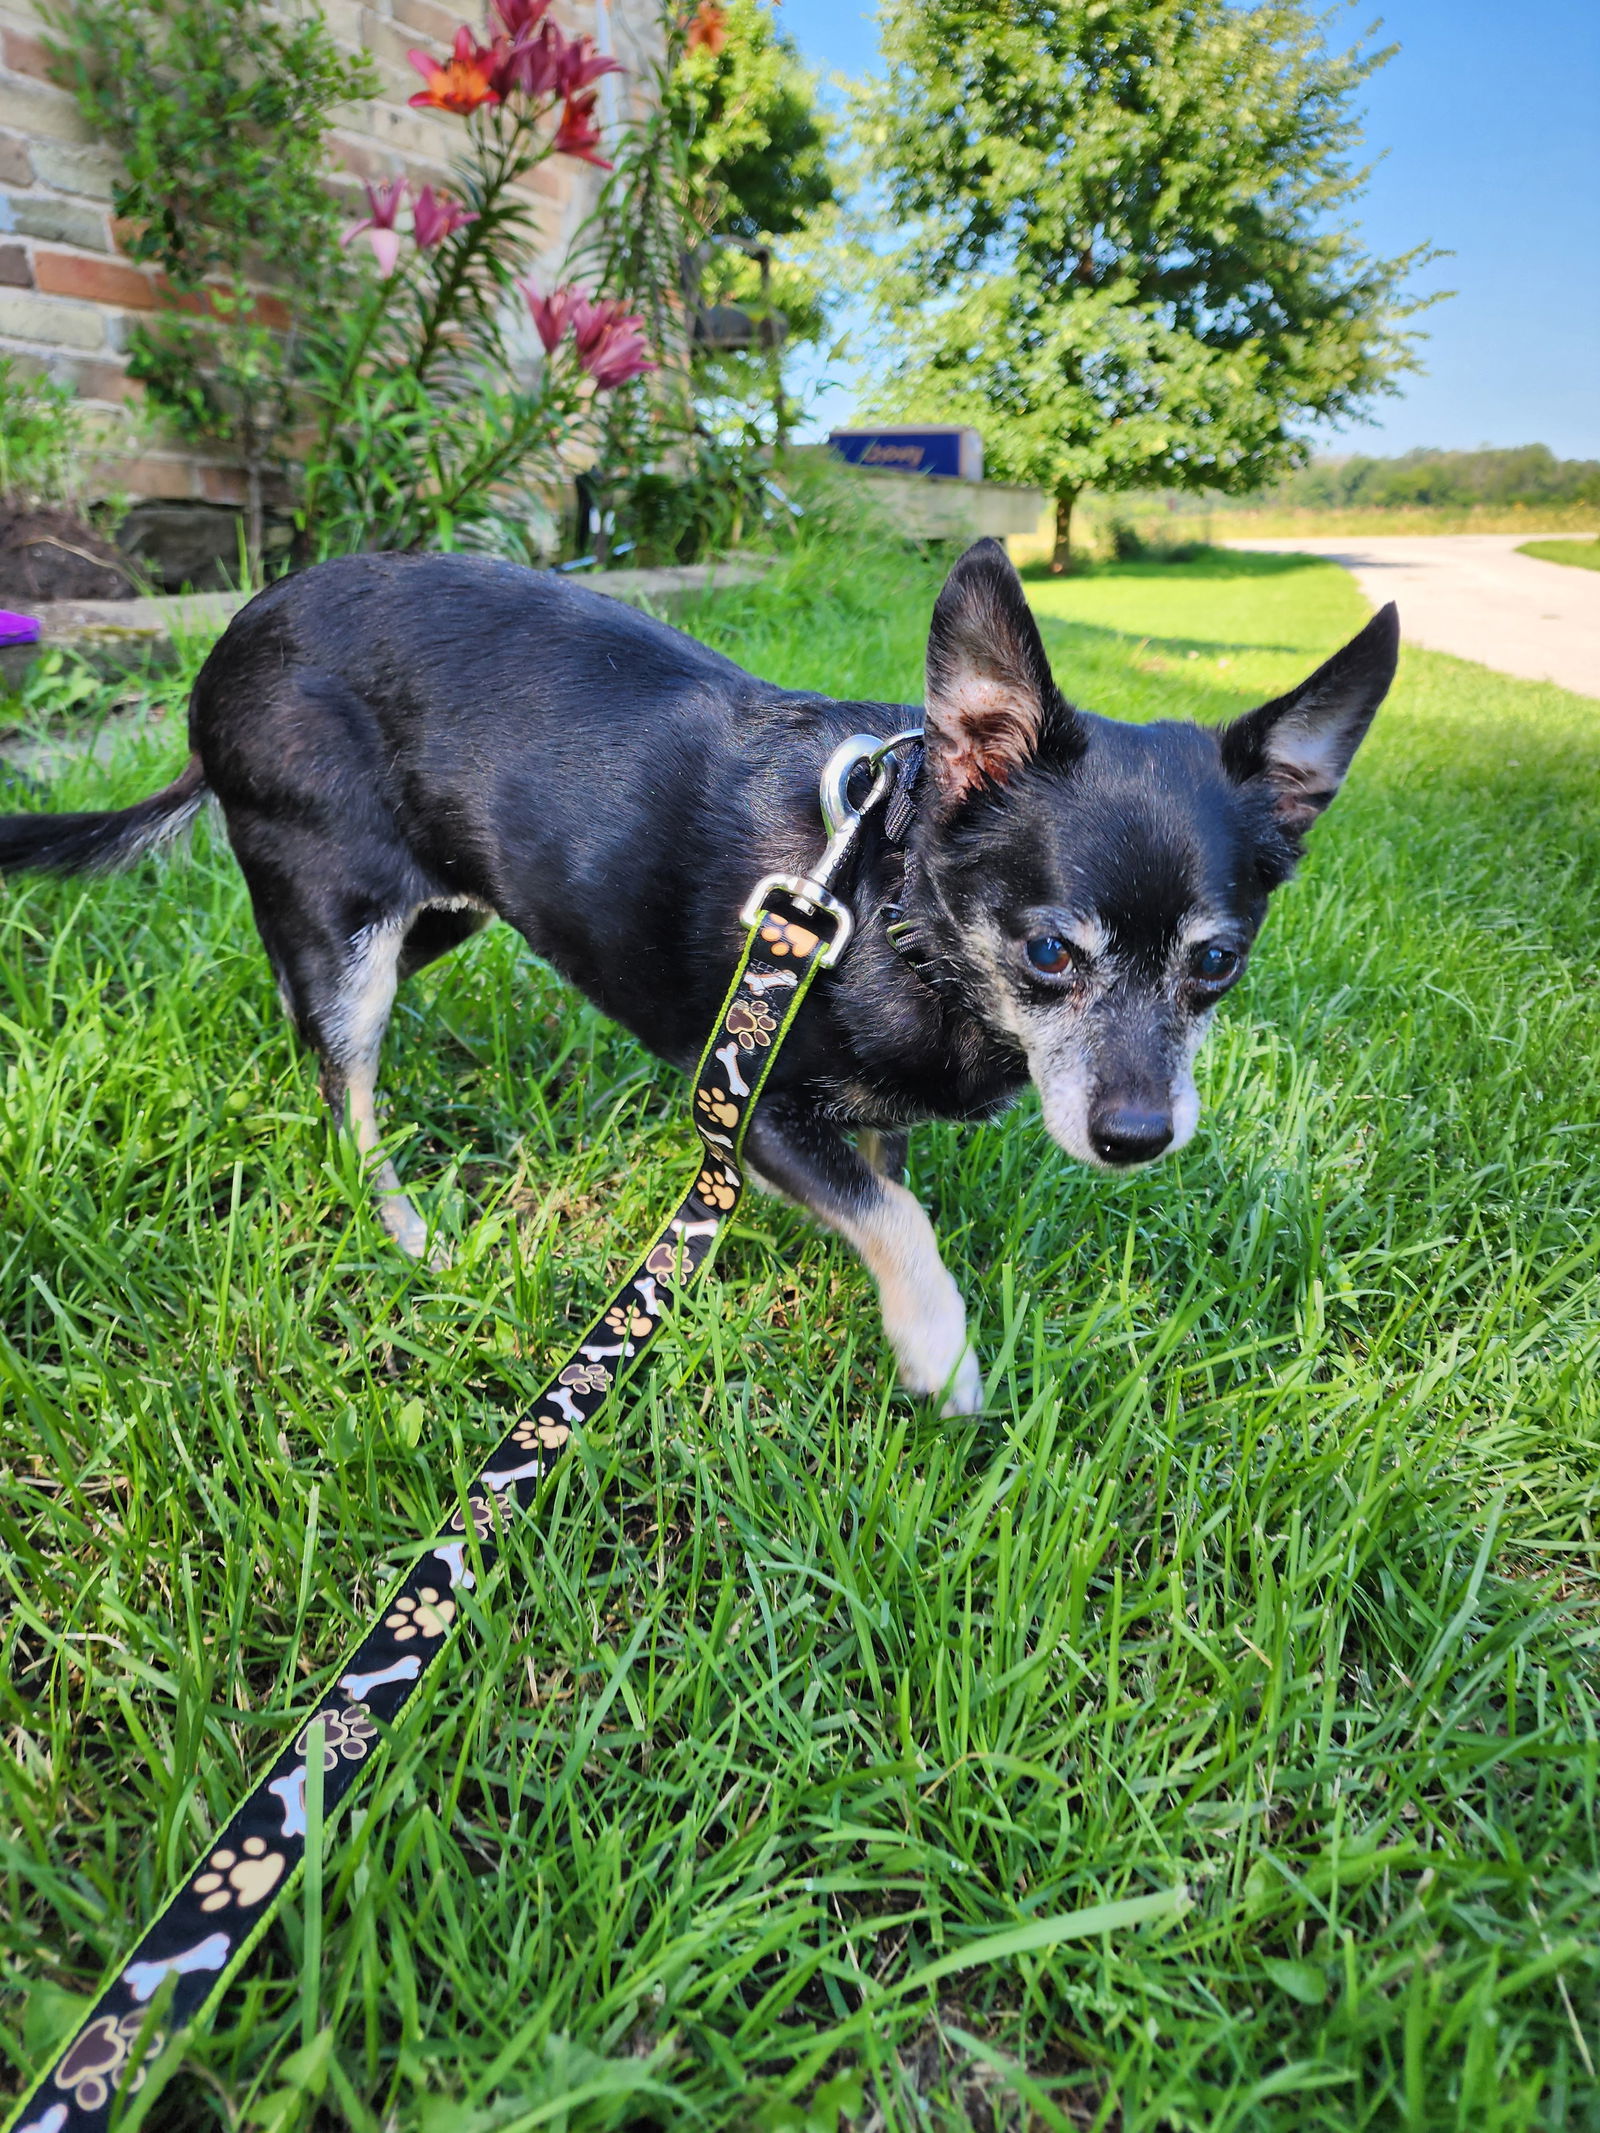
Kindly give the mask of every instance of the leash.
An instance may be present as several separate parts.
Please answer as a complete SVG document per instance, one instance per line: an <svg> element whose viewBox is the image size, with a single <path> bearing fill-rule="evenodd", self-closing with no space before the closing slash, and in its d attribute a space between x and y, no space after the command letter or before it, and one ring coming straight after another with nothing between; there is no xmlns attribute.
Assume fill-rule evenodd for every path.
<svg viewBox="0 0 1600 2133"><path fill-rule="evenodd" d="M688 1110L703 1150L695 1179L648 1248L468 1487L453 1514L394 1585L324 1695L102 1989L80 2028L16 2104L4 2133L104 2133L116 2102L136 2095L159 2057L174 2062L182 2037L206 2018L300 1881L310 1841L319 1842L328 1817L359 1785L372 1751L394 1726L453 1640L463 1614L457 1594L471 1590L498 1558L502 1530L531 1506L576 1429L592 1420L655 1337L675 1294L705 1267L743 1189L742 1151L752 1112L816 974L839 961L855 928L852 911L833 894L864 818L896 789L895 749L917 734L852 736L829 757L819 791L829 841L812 874L764 876L744 904L745 947L695 1073ZM848 799L852 779L866 769L871 787L858 808Z"/></svg>

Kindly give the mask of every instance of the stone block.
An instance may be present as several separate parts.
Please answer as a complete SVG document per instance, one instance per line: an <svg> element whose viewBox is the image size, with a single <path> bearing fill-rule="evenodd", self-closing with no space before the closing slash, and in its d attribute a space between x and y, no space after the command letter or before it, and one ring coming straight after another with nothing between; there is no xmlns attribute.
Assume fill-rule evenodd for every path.
<svg viewBox="0 0 1600 2133"><path fill-rule="evenodd" d="M32 161L38 182L49 185L61 191L96 200L111 200L118 169L117 159L108 150L93 144L77 144L52 141L35 141L32 145Z"/></svg>
<svg viewBox="0 0 1600 2133"><path fill-rule="evenodd" d="M368 138L342 133L333 138L331 145L333 153L341 167L360 182L384 182L395 174L393 157L376 149Z"/></svg>
<svg viewBox="0 0 1600 2133"><path fill-rule="evenodd" d="M449 146L441 137L441 129L437 124L410 110L381 105L373 108L373 132L375 140L385 148L412 157L434 161L448 160Z"/></svg>
<svg viewBox="0 0 1600 2133"><path fill-rule="evenodd" d="M49 297L18 291L0 291L0 339L37 342L56 347L95 350L105 345L105 324L102 314L91 304L52 301Z"/></svg>
<svg viewBox="0 0 1600 2133"><path fill-rule="evenodd" d="M121 461L116 468L116 485L140 497L178 500L194 498L197 486L194 467L187 460L147 454L130 461Z"/></svg>
<svg viewBox="0 0 1600 2133"><path fill-rule="evenodd" d="M5 225L19 234L54 243L67 244L102 253L110 249L106 216L103 209L51 194L21 197L0 195L0 213L4 213Z"/></svg>
<svg viewBox="0 0 1600 2133"><path fill-rule="evenodd" d="M202 494L210 503L239 506L245 504L247 491L246 477L243 472L236 468L205 464L198 469Z"/></svg>
<svg viewBox="0 0 1600 2133"><path fill-rule="evenodd" d="M118 530L117 544L166 590L224 588L239 572L241 517L237 511L202 502L145 501L135 505Z"/></svg>
<svg viewBox="0 0 1600 2133"><path fill-rule="evenodd" d="M92 402L113 403L136 403L143 398L145 388L137 381L129 378L125 370L115 362L91 359L70 361L59 367L74 385L81 399Z"/></svg>
<svg viewBox="0 0 1600 2133"><path fill-rule="evenodd" d="M72 144L87 144L90 135L70 95L27 77L0 78L0 128L25 134L35 143L42 139Z"/></svg>
<svg viewBox="0 0 1600 2133"><path fill-rule="evenodd" d="M32 288L33 280L26 252L22 246L4 245L0 247L0 285L22 288Z"/></svg>
<svg viewBox="0 0 1600 2133"><path fill-rule="evenodd" d="M411 49L424 49L416 32L383 20L368 10L363 10L362 38L364 47L372 58L390 69L390 78L401 100L423 86L421 78L409 63L408 54Z"/></svg>
<svg viewBox="0 0 1600 2133"><path fill-rule="evenodd" d="M3 56L5 66L10 72L47 80L51 78L48 56L43 41L8 25L0 30L0 52Z"/></svg>
<svg viewBox="0 0 1600 2133"><path fill-rule="evenodd" d="M34 181L33 166L26 141L16 137L0 137L0 183L10 186L29 187Z"/></svg>
<svg viewBox="0 0 1600 2133"><path fill-rule="evenodd" d="M33 264L36 283L41 292L133 309L148 310L155 306L156 296L152 284L142 272L121 262L48 251L35 251Z"/></svg>
<svg viewBox="0 0 1600 2133"><path fill-rule="evenodd" d="M411 33L432 39L442 46L450 45L462 16L451 8L437 4L437 0L392 0L393 19Z"/></svg>

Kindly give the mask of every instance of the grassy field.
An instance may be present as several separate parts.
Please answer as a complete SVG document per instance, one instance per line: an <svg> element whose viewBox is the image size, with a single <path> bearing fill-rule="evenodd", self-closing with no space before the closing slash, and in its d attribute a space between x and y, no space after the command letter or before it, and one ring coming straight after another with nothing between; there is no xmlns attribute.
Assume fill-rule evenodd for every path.
<svg viewBox="0 0 1600 2133"><path fill-rule="evenodd" d="M1588 542L1577 540L1531 542L1523 545L1518 552L1540 559L1590 569L1600 569L1600 537Z"/></svg>
<svg viewBox="0 0 1600 2133"><path fill-rule="evenodd" d="M1496 533L1538 534L1595 533L1600 514L1592 505L1435 507L1344 509L1209 505L1201 500L1186 501L1184 509L1168 510L1161 498L1137 494L1084 497L1073 516L1074 550L1103 559L1109 552L1113 524L1129 526L1149 543L1212 542L1304 536L1370 536ZM1019 565L1047 560L1054 549L1053 506L1032 534L1013 537L1007 547Z"/></svg>
<svg viewBox="0 0 1600 2133"><path fill-rule="evenodd" d="M631 1408L579 1446L486 1585L453 1661L416 1700L327 1848L322 1915L297 1898L147 2121L155 2127L497 2133L536 2127L1318 2129L1600 2129L1600 1401L1599 716L1593 702L1408 651L1397 691L1201 1061L1207 1119L1182 1157L1124 1182L1088 1177L1044 1141L1032 1101L997 1127L921 1134L912 1169L971 1301L992 1389L988 1415L953 1426L894 1392L865 1275L793 1212L754 1200ZM194 857L100 883L7 883L0 905L0 1534L6 1666L0 1681L0 2050L16 2081L189 1864L373 1602L689 1167L680 1085L492 929L402 996L386 1079L404 1172L458 1240L452 1271L420 1272L388 1250L284 1027L226 847L202 830ZM1363 619L1347 577L1304 558L1232 555L1033 586L1063 685L1109 713L1224 717L1293 681ZM915 696L934 567L837 545L702 609L692 626L775 679L844 694ZM57 806L128 801L172 773L184 751L171 723L59 778ZM1095 1907L1166 1896L1146 1924L1085 1933Z"/></svg>

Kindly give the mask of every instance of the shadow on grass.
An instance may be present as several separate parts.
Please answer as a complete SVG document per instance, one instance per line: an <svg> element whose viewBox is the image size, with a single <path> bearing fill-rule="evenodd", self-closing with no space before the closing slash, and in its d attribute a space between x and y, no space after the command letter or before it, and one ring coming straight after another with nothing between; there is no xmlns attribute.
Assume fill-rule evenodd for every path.
<svg viewBox="0 0 1600 2133"><path fill-rule="evenodd" d="M1303 554L1261 553L1207 548L1183 561L1154 559L1081 563L1064 573L1055 572L1048 563L1028 563L1019 573L1026 583L1058 584L1082 579L1169 582L1174 580L1194 582L1271 578L1326 564L1326 557Z"/></svg>

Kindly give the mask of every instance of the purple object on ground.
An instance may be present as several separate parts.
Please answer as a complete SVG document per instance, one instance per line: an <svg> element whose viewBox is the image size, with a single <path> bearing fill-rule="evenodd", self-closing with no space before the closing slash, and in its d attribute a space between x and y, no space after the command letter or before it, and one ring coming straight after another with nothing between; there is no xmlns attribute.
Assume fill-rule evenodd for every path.
<svg viewBox="0 0 1600 2133"><path fill-rule="evenodd" d="M0 609L0 647L37 642L42 634L42 624L38 619L15 612Z"/></svg>

